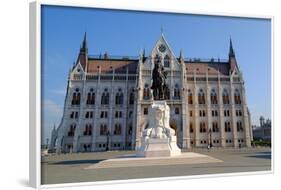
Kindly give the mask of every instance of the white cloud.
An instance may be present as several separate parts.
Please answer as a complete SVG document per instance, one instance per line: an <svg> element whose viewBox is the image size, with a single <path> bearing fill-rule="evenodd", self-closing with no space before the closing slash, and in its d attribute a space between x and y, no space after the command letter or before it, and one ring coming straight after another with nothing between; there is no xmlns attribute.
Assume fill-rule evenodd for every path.
<svg viewBox="0 0 281 190"><path fill-rule="evenodd" d="M44 112L46 112L46 114L54 115L61 115L62 113L62 109L63 111L62 107L55 103L54 101L50 100L44 100L43 102L43 114L45 114Z"/></svg>
<svg viewBox="0 0 281 190"><path fill-rule="evenodd" d="M61 89L59 90L52 90L52 94L53 93L57 95L61 95L65 96L66 95L66 91L64 88L63 90Z"/></svg>

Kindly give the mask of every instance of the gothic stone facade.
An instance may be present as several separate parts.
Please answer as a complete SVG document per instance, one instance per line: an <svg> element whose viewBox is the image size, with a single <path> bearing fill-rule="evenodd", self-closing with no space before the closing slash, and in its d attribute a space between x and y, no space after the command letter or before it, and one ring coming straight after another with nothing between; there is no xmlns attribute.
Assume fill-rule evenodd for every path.
<svg viewBox="0 0 281 190"><path fill-rule="evenodd" d="M142 132L148 125L148 108L152 101L150 92L152 73L154 62L160 60L168 74L166 81L168 85L167 102L171 109L170 124L176 131L178 146L183 149L187 149L195 147L206 147L210 145L214 147L249 147L251 143L251 134L250 114L247 107L243 77L238 67L231 41L230 40L229 60L212 59L208 60L183 58L182 51L177 58L162 34L149 55L145 56L144 51L137 57L111 57L106 54L98 56L89 56L85 35L78 57L77 61L69 73L63 116L58 128L53 128L50 149L57 152L76 152L133 149L139 145Z"/></svg>

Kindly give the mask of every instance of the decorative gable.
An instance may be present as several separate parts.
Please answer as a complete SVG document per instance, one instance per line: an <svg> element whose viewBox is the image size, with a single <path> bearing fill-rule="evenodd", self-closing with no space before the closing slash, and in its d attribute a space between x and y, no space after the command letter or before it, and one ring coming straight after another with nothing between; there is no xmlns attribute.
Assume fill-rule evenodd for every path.
<svg viewBox="0 0 281 190"><path fill-rule="evenodd" d="M176 70L181 70L180 65L177 59L166 40L165 39L165 38L162 33L161 36L159 40L156 43L149 56L149 59L146 59L143 66L146 69L152 70L154 67L154 61L160 61L166 70L171 70L169 69Z"/></svg>

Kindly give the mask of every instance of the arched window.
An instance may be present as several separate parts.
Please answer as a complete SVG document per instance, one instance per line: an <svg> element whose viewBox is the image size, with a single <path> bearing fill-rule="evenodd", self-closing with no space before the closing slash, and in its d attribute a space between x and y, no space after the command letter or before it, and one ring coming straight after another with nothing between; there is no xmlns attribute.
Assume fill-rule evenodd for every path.
<svg viewBox="0 0 281 190"><path fill-rule="evenodd" d="M102 93L101 102L102 105L108 105L109 103L109 93L107 88L103 90L105 91Z"/></svg>
<svg viewBox="0 0 281 190"><path fill-rule="evenodd" d="M240 93L238 89L236 89L234 95L234 100L235 104L241 104L241 98Z"/></svg>
<svg viewBox="0 0 281 190"><path fill-rule="evenodd" d="M101 124L100 127L100 135L106 135L108 130L107 129L107 125L105 124Z"/></svg>
<svg viewBox="0 0 281 190"><path fill-rule="evenodd" d="M86 124L84 132L84 136L91 136L92 134L92 125L90 124Z"/></svg>
<svg viewBox="0 0 281 190"><path fill-rule="evenodd" d="M145 99L145 100L149 99L149 89L148 84L145 84L143 92L143 99Z"/></svg>
<svg viewBox="0 0 281 190"><path fill-rule="evenodd" d="M230 122L225 122L225 132L231 132L231 129Z"/></svg>
<svg viewBox="0 0 281 190"><path fill-rule="evenodd" d="M129 103L130 105L134 104L134 90L132 89L129 96Z"/></svg>
<svg viewBox="0 0 281 190"><path fill-rule="evenodd" d="M229 95L226 89L224 89L223 92L223 104L229 104L230 100L229 102Z"/></svg>
<svg viewBox="0 0 281 190"><path fill-rule="evenodd" d="M122 105L123 103L123 94L121 88L119 88L117 94L116 92L115 100L115 104L118 105Z"/></svg>
<svg viewBox="0 0 281 190"><path fill-rule="evenodd" d="M219 132L218 123L217 122L213 122L212 125L212 131L215 132Z"/></svg>
<svg viewBox="0 0 281 190"><path fill-rule="evenodd" d="M76 124L72 124L72 126L71 124L68 132L68 136L74 136L76 127Z"/></svg>
<svg viewBox="0 0 281 190"><path fill-rule="evenodd" d="M73 91L72 100L72 105L80 105L80 99L81 97L79 88L77 88L76 88L74 93Z"/></svg>
<svg viewBox="0 0 281 190"><path fill-rule="evenodd" d="M193 104L193 102L192 93L190 89L188 91L188 104Z"/></svg>
<svg viewBox="0 0 281 190"><path fill-rule="evenodd" d="M240 121L239 121L236 123L237 127L237 132L243 132L242 122Z"/></svg>
<svg viewBox="0 0 281 190"><path fill-rule="evenodd" d="M180 89L178 84L175 84L174 91L174 99L180 99Z"/></svg>
<svg viewBox="0 0 281 190"><path fill-rule="evenodd" d="M194 133L192 132L194 131L192 122L191 121L189 127L190 133Z"/></svg>
<svg viewBox="0 0 281 190"><path fill-rule="evenodd" d="M121 124L115 124L114 130L113 134L114 132L114 135L121 135Z"/></svg>
<svg viewBox="0 0 281 190"><path fill-rule="evenodd" d="M205 104L205 97L204 93L202 89L201 88L198 94L198 103L201 104Z"/></svg>
<svg viewBox="0 0 281 190"><path fill-rule="evenodd" d="M94 105L95 103L95 94L93 89L91 88L87 95L87 99L86 104L90 105Z"/></svg>
<svg viewBox="0 0 281 190"><path fill-rule="evenodd" d="M167 54L164 59L164 67L170 67L170 58Z"/></svg>
<svg viewBox="0 0 281 190"><path fill-rule="evenodd" d="M212 89L211 92L210 96L211 102L211 104L217 104L217 95L214 89Z"/></svg>
<svg viewBox="0 0 281 190"><path fill-rule="evenodd" d="M206 127L205 122L200 122L200 133L205 133L206 131Z"/></svg>
<svg viewBox="0 0 281 190"><path fill-rule="evenodd" d="M132 123L130 123L128 129L128 135L132 135L132 131L133 127L132 128Z"/></svg>

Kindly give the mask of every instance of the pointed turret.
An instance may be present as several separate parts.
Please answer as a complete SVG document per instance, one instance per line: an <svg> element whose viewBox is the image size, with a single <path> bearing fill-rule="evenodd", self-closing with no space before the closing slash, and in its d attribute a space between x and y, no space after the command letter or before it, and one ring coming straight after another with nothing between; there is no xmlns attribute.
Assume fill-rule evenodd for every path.
<svg viewBox="0 0 281 190"><path fill-rule="evenodd" d="M180 51L179 59L182 60L184 59L183 52L182 48Z"/></svg>
<svg viewBox="0 0 281 190"><path fill-rule="evenodd" d="M86 31L84 35L83 41L80 47L80 50L78 58L77 63L80 62L81 66L83 67L84 71L86 71L86 67L88 58L88 53L87 40L87 36Z"/></svg>
<svg viewBox="0 0 281 190"><path fill-rule="evenodd" d="M87 42L87 35L85 31L84 37L80 50L80 52L88 53Z"/></svg>
<svg viewBox="0 0 281 190"><path fill-rule="evenodd" d="M235 53L234 52L231 38L230 37L230 41L229 52L229 57L235 57Z"/></svg>
<svg viewBox="0 0 281 190"><path fill-rule="evenodd" d="M52 135L55 134L56 130L56 125L54 124L52 131Z"/></svg>
<svg viewBox="0 0 281 190"><path fill-rule="evenodd" d="M229 50L229 58L230 70L231 74L234 70L238 70L238 67L234 51L231 37L230 39Z"/></svg>

